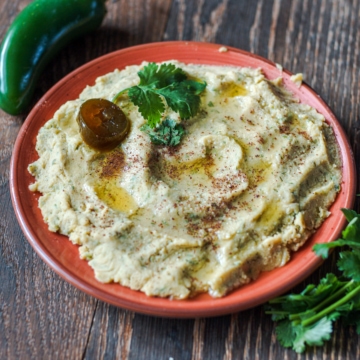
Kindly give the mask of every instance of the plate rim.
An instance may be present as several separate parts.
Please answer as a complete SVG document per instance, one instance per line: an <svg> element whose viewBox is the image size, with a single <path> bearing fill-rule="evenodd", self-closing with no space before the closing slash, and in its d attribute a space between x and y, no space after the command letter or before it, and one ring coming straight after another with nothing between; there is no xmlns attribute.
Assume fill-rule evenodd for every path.
<svg viewBox="0 0 360 360"><path fill-rule="evenodd" d="M186 41L169 41L167 42L158 42L133 46L122 49L103 55L84 64L68 74L50 88L41 98L29 113L16 139L10 165L10 175L9 179L11 198L17 219L24 234L30 244L40 257L63 279L84 292L98 299L119 307L149 315L179 318L190 318L216 316L228 314L257 306L274 297L289 290L307 277L321 265L323 260L312 253L309 260L310 266L297 277L295 281L289 282L278 289L270 290L255 300L239 303L232 301L233 296L239 289L221 298L205 300L209 306L204 309L204 301L188 300L174 300L152 297L141 299L134 303L132 299L112 295L95 288L87 281L80 277L71 269L63 267L35 236L32 227L28 222L21 203L21 195L16 185L17 179L16 161L20 155L26 134L32 123L36 113L46 106L47 99L62 86L73 79L76 75L113 57L121 56L126 53L166 47L183 47L195 52L206 49L217 50L224 45L227 49L224 55L228 53L240 54L272 67L276 67L275 63L258 55L229 46L220 44ZM342 159L347 159L349 167L345 170L343 162L343 174L346 170L351 183L345 198L346 207L352 208L355 200L356 180L356 171L354 157L346 135L341 125L330 108L308 84L303 83L302 87L319 101L331 116L331 124L336 135ZM347 221L342 216L333 231L337 237ZM282 68L282 73L292 76L290 71ZM286 267L282 267L271 271L281 270ZM138 291L130 290L130 292L139 293ZM75 246L68 240L70 245Z"/></svg>

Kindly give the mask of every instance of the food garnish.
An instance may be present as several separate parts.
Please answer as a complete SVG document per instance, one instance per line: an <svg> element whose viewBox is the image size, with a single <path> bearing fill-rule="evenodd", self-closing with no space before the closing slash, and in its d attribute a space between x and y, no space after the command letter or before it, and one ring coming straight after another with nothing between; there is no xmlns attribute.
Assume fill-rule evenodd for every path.
<svg viewBox="0 0 360 360"><path fill-rule="evenodd" d="M89 99L81 105L77 119L79 126L81 135L85 143L94 148L101 151L107 151L116 147L124 138L128 132L130 127L130 123L122 110L114 103L105 99Z"/></svg>
<svg viewBox="0 0 360 360"><path fill-rule="evenodd" d="M173 119L165 119L159 126L153 129L147 124L142 126L141 130L145 132L149 135L151 142L157 145L174 146L178 145L180 143L181 139L185 133L184 127L180 124L176 123Z"/></svg>
<svg viewBox="0 0 360 360"><path fill-rule="evenodd" d="M206 87L206 82L200 82L189 79L186 73L182 69L177 67L173 64L167 63L159 65L155 63L150 63L138 72L140 79L140 84L123 90L114 97L112 101L116 102L121 95L127 92L130 99L138 108L140 113L147 121L146 126L142 128L145 130L153 129L160 124L166 105L179 114L181 119L185 120L196 115L200 108L200 95ZM165 128L167 134L176 132L176 140L180 131L180 127L172 126L168 122L163 127L155 130L152 133L151 139L159 143L164 144L163 140L159 141L159 134L163 133ZM177 140L171 141L165 141L172 147L174 143L178 144Z"/></svg>
<svg viewBox="0 0 360 360"><path fill-rule="evenodd" d="M38 83L38 79L49 62L61 49L74 39L96 30L101 24L106 13L105 0L52 0L35 0L23 9L15 19L8 30L3 40L0 51L0 107L9 114L16 115L25 111L30 104L35 87Z"/></svg>
<svg viewBox="0 0 360 360"><path fill-rule="evenodd" d="M282 346L291 348L299 353L304 352L307 345L323 345L325 340L330 340L333 322L339 319L346 325L355 325L357 333L360 334L360 215L351 209L341 209L349 223L339 239L329 243L316 244L313 248L316 254L325 259L329 256L329 250L338 247L347 246L349 250L343 250L339 253L338 268L343 274L339 277L329 272L317 286L310 284L299 294L292 294L279 297L268 302L266 314L272 314L272 319L277 322L276 332L278 339Z"/></svg>

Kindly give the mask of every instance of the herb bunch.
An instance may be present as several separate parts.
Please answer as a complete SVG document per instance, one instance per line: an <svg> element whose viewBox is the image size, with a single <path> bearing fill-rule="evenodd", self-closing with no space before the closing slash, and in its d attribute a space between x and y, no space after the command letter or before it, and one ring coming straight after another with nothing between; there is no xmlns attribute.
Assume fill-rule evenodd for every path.
<svg viewBox="0 0 360 360"><path fill-rule="evenodd" d="M148 125L146 124L141 127L141 130L145 132L149 135L151 142L157 145L171 146L175 146L179 144L182 138L185 133L184 127L180 124L176 123L173 119L165 119L160 125L153 129Z"/></svg>
<svg viewBox="0 0 360 360"><path fill-rule="evenodd" d="M291 294L273 299L268 303L266 313L272 315L272 319L277 322L276 331L279 342L285 347L290 347L299 353L305 351L307 345L323 345L324 341L330 339L332 331L332 323L340 318L345 325L355 325L357 333L360 334L360 214L348 209L341 209L349 223L343 232L341 238L333 242L315 245L313 249L315 253L325 259L329 254L329 249L346 246L348 248L339 252L339 259L337 263L338 269L342 272L342 276L338 277L331 273L326 275L317 286L310 284L299 294Z"/></svg>
<svg viewBox="0 0 360 360"><path fill-rule="evenodd" d="M181 119L185 120L196 115L199 111L201 102L200 95L206 87L206 82L200 82L189 79L187 75L182 69L177 67L173 64L162 64L150 63L137 73L140 79L140 84L121 91L112 99L114 103L123 93L127 93L131 101L137 106L141 114L147 122L142 128L142 130L154 135L149 137L153 140L159 137L153 133L159 133L165 132L164 128L168 128L167 133L173 133L174 129L173 122L164 120L160 129L154 129L160 126L162 116L167 106L179 114ZM179 140L167 142L167 145L174 146L178 144L185 133L177 128L177 137L180 136ZM158 141L157 144L165 144L161 141Z"/></svg>

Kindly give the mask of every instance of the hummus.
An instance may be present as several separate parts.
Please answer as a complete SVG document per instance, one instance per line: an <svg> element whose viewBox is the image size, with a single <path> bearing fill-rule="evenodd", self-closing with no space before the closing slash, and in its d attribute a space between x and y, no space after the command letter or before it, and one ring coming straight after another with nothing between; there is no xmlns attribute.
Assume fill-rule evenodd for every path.
<svg viewBox="0 0 360 360"><path fill-rule="evenodd" d="M29 171L36 179L29 189L43 193L38 202L43 216L51 231L67 235L72 242L79 245L80 257L88 260L100 282L116 282L149 295L182 299L207 291L213 297L219 297L257 277L262 272L284 265L290 258L291 251L296 251L320 225L329 214L328 210L340 188L341 178L341 165L337 144L331 128L326 123L323 116L307 105L299 103L282 85L281 79L268 81L259 69L180 64L175 61L176 65L183 68L192 78L205 80L208 85L201 98L201 112L195 117L183 122L187 133L177 147L165 147L152 144L147 134L139 129L146 122L126 95L117 102L131 122L131 130L123 143L110 152L102 153L92 149L82 141L76 120L79 107L86 99L103 98L110 100L121 90L139 84L138 72L144 65L130 66L98 78L95 85L86 87L78 99L64 104L38 133L36 148L40 158L29 166ZM162 117L180 121L178 114L167 109Z"/></svg>

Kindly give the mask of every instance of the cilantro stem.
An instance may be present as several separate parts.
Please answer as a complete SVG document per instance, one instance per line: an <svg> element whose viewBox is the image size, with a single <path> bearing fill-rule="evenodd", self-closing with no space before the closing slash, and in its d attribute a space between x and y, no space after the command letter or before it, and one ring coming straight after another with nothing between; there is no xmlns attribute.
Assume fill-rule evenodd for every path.
<svg viewBox="0 0 360 360"><path fill-rule="evenodd" d="M115 103L120 96L124 93L130 89L128 88L127 88L123 90L118 93L113 97L112 102Z"/></svg>
<svg viewBox="0 0 360 360"><path fill-rule="evenodd" d="M269 300L269 304L273 304L282 303L287 299L287 296L283 296L279 297Z"/></svg>
<svg viewBox="0 0 360 360"><path fill-rule="evenodd" d="M332 312L337 308L342 305L346 303L359 293L360 293L360 283L355 289L351 291L345 296L330 306L326 308L317 314L309 318L302 321L301 324L304 327L311 325ZM351 281L350 280L349 284L353 282Z"/></svg>
<svg viewBox="0 0 360 360"><path fill-rule="evenodd" d="M347 282L345 286L342 287L336 292L320 303L313 308L301 313L289 315L289 319L292 320L300 319L302 315L305 315L309 310L315 312L319 311L321 309L326 305L330 303L336 299L341 295L347 291L345 290L353 284L353 280L352 280L348 282Z"/></svg>
<svg viewBox="0 0 360 360"><path fill-rule="evenodd" d="M274 315L286 315L286 316L290 313L287 311L265 311L265 314Z"/></svg>

